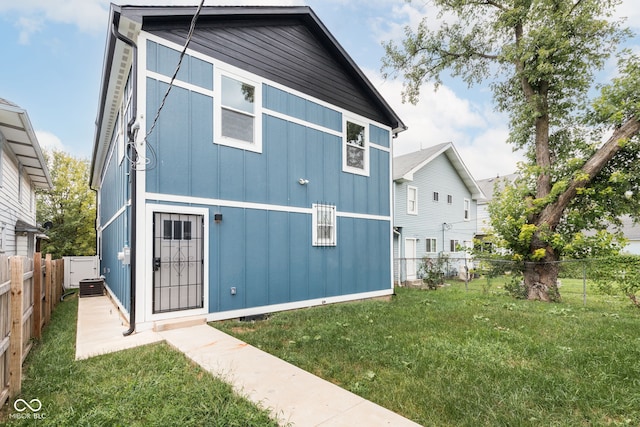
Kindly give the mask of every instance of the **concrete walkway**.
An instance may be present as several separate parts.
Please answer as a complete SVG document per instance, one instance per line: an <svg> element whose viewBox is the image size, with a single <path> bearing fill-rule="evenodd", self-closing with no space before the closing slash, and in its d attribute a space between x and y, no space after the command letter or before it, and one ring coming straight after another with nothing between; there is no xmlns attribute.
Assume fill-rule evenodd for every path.
<svg viewBox="0 0 640 427"><path fill-rule="evenodd" d="M182 352L189 358L217 377L231 384L235 391L262 407L270 410L272 417L280 423L296 426L417 426L419 425L395 413L358 396L280 359L243 342L203 323L178 329L171 329L160 331L145 331L125 337L121 333L128 328L109 298L105 296L79 298L76 352L76 360L147 344L164 341Z"/></svg>

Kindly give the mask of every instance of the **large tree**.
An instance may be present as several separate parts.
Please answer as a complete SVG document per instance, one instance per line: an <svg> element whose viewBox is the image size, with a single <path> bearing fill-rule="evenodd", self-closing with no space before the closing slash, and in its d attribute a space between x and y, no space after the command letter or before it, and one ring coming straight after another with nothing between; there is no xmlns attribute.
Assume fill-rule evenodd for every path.
<svg viewBox="0 0 640 427"><path fill-rule="evenodd" d="M386 78L400 76L404 79L404 99L416 104L422 84L428 81L442 84L441 76L446 72L468 84L491 83L496 109L509 115L510 127L509 143L525 154L526 161L519 168L520 179L514 187L502 193L491 210L494 229L515 258L524 262L524 282L528 298L550 301L559 298L557 286L558 262L563 256L590 256L615 250L620 242L606 230L608 226L618 224L620 215L629 214L638 219L639 213L640 166L638 133L640 129L640 71L638 58L629 52L619 52L619 75L605 86L597 86L594 79L629 34L620 22L612 21L612 12L620 2L616 0L430 0L439 10L442 24L433 31L425 18L416 29L407 27L404 40L399 44L388 41L382 71Z"/></svg>
<svg viewBox="0 0 640 427"><path fill-rule="evenodd" d="M55 258L67 256L96 255L96 234L95 230L96 202L95 192L89 188L89 164L87 160L76 158L62 151L54 151L45 153L54 189L47 191L37 191L37 223L44 224L49 222L53 225L47 232L49 239L42 243L42 253L50 253Z"/></svg>

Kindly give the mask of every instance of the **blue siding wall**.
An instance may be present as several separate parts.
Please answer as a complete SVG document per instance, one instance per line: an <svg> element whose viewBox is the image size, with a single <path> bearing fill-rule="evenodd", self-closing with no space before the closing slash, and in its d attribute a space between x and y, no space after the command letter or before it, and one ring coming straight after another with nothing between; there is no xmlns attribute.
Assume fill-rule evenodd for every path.
<svg viewBox="0 0 640 427"><path fill-rule="evenodd" d="M284 303L295 301L388 289L390 285L390 246L379 242L389 242L389 222L339 217L338 224L339 241L336 247L314 247L311 243L311 216L306 214L225 207L209 206L211 219L214 213L222 213L223 219L221 223L210 222L210 250L209 254L210 276L209 312L215 312ZM231 294L231 287L236 288L236 295Z"/></svg>
<svg viewBox="0 0 640 427"><path fill-rule="evenodd" d="M121 163L118 153L114 150L105 169L100 194L100 224L104 227L101 233L101 269L100 274L105 275L105 282L126 310L130 309L129 298L130 292L129 285L130 281L129 266L123 266L121 261L117 260L117 253L122 251L125 245L129 245L130 239L130 223L127 219L129 210L128 208L116 215L126 204L129 198L129 165L126 156Z"/></svg>
<svg viewBox="0 0 640 427"><path fill-rule="evenodd" d="M370 124L369 133L372 146L369 150L369 177L342 172L342 112L263 83L262 92L262 153L257 153L214 143L214 97L177 86L173 87L154 131L148 138L147 158L154 160L146 169L146 191L176 197L195 197L211 200L209 211L209 312L217 312L388 289L391 285L390 220L355 218L349 214L360 214L388 217L390 213L390 153L374 147L390 147L390 131ZM312 245L312 226L311 205L317 202L334 204L339 214L337 221L338 241L336 247L316 247ZM174 72L167 64L175 64L177 52L148 42L147 68L168 77ZM179 78L194 85L210 90L214 69L186 55L185 59L189 65ZM149 128L168 85L148 75L146 82L146 119ZM217 200L260 204L254 208L217 206ZM213 221L216 212L224 215L221 224ZM307 179L309 184L299 185L299 178ZM283 211L286 206L297 212Z"/></svg>

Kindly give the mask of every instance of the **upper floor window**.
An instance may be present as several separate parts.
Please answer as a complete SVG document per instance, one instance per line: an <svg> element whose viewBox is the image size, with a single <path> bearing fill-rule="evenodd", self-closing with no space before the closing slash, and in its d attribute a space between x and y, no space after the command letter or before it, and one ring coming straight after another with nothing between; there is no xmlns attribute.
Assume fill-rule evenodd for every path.
<svg viewBox="0 0 640 427"><path fill-rule="evenodd" d="M433 200L434 202L438 202L439 200L439 193L437 192L433 192Z"/></svg>
<svg viewBox="0 0 640 427"><path fill-rule="evenodd" d="M320 204L312 204L312 222L313 226L312 233L312 241L313 246L336 246L336 205Z"/></svg>
<svg viewBox="0 0 640 427"><path fill-rule="evenodd" d="M262 152L260 113L259 109L261 96L261 85L247 78L224 74L219 74L217 89L217 96L213 99L217 100L216 117L214 128L217 129L216 135L218 143L225 145L257 152Z"/></svg>
<svg viewBox="0 0 640 427"><path fill-rule="evenodd" d="M469 219L470 221L470 200L468 199L464 199L464 220L468 221Z"/></svg>
<svg viewBox="0 0 640 427"><path fill-rule="evenodd" d="M418 215L418 207L417 203L418 197L418 191L417 187L409 186L407 188L407 214Z"/></svg>
<svg viewBox="0 0 640 427"><path fill-rule="evenodd" d="M367 126L363 123L347 119L345 123L344 147L343 152L343 171L369 176L369 152Z"/></svg>
<svg viewBox="0 0 640 427"><path fill-rule="evenodd" d="M453 200L453 199L452 195L447 195L447 202L448 204L452 204Z"/></svg>

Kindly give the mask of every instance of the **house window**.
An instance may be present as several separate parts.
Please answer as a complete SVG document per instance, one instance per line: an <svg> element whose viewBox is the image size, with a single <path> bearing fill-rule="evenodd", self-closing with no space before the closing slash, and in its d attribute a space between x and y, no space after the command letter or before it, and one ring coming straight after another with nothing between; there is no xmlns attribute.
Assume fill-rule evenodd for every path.
<svg viewBox="0 0 640 427"><path fill-rule="evenodd" d="M418 199L418 191L417 187L407 186L407 214L418 215L417 197Z"/></svg>
<svg viewBox="0 0 640 427"><path fill-rule="evenodd" d="M0 223L0 253L4 252L5 250L4 246L5 244L5 230L6 226L5 223Z"/></svg>
<svg viewBox="0 0 640 427"><path fill-rule="evenodd" d="M464 199L464 219L465 221L469 221L470 219L470 200L468 199Z"/></svg>
<svg viewBox="0 0 640 427"><path fill-rule="evenodd" d="M433 192L433 200L434 202L438 202L439 200L439 193L437 192Z"/></svg>
<svg viewBox="0 0 640 427"><path fill-rule="evenodd" d="M369 172L368 134L366 124L347 119L344 124L346 131L344 136L343 167L344 171L368 176Z"/></svg>
<svg viewBox="0 0 640 427"><path fill-rule="evenodd" d="M453 199L452 195L447 195L447 202L448 204L452 204L453 200Z"/></svg>
<svg viewBox="0 0 640 427"><path fill-rule="evenodd" d="M217 95L214 99L217 104L215 122L220 125L215 126L218 143L246 150L258 152L262 152L261 135L261 114L259 110L261 103L261 85L246 78L233 75L219 74Z"/></svg>
<svg viewBox="0 0 640 427"><path fill-rule="evenodd" d="M426 244L425 251L428 253L436 253L437 251L437 243L435 238L426 238Z"/></svg>
<svg viewBox="0 0 640 427"><path fill-rule="evenodd" d="M327 204L312 204L312 222L313 226L312 233L312 238L313 246L336 246L336 206Z"/></svg>
<svg viewBox="0 0 640 427"><path fill-rule="evenodd" d="M458 252L459 240L452 240L454 239L450 240L450 252Z"/></svg>

